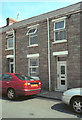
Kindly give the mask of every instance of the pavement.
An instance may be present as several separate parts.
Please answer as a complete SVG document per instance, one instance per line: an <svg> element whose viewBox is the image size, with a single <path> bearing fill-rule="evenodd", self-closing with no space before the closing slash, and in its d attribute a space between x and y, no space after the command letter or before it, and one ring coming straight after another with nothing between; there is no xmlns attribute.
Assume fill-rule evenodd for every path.
<svg viewBox="0 0 82 120"><path fill-rule="evenodd" d="M42 90L41 89L41 94L40 92L37 96L41 97L46 98L54 99L61 100L61 98L63 94L63 92L55 91Z"/></svg>

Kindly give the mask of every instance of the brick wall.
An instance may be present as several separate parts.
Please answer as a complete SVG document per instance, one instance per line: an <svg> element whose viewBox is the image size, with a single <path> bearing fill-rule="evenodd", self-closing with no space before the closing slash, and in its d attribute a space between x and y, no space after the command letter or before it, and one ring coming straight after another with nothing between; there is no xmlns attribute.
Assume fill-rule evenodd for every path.
<svg viewBox="0 0 82 120"><path fill-rule="evenodd" d="M48 62L47 57L47 25L46 21L43 21L39 23L38 30L38 46L33 47L29 47L29 38L27 34L26 36L27 30L27 26L23 28L20 28L16 30L16 72L27 74L28 72L28 60L27 55L30 54L35 54L39 53L40 57L39 55L39 76L41 80L42 84L42 88L43 87L47 86L45 87L48 88L48 71L47 60ZM29 26L33 25L34 24L30 24ZM34 25L37 24L36 22Z"/></svg>
<svg viewBox="0 0 82 120"><path fill-rule="evenodd" d="M0 73L2 73L2 34L0 34Z"/></svg>
<svg viewBox="0 0 82 120"><path fill-rule="evenodd" d="M67 69L68 83L68 88L77 87L81 86L80 85L80 13L76 14L71 15L71 17L72 18L68 19L68 32L67 30L68 38L68 51L69 53L67 61Z"/></svg>

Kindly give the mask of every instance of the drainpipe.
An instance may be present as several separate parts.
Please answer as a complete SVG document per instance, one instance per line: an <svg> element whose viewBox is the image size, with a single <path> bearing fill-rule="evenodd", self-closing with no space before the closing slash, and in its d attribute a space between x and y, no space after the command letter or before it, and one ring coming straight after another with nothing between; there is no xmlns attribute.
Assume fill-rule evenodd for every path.
<svg viewBox="0 0 82 120"><path fill-rule="evenodd" d="M50 41L49 37L50 39L49 34L49 18L47 18L47 24L48 36L48 66L49 78L49 91L51 91L51 80L50 67Z"/></svg>
<svg viewBox="0 0 82 120"><path fill-rule="evenodd" d="M13 71L15 74L15 30L13 30L13 53L14 57L13 61L14 59L13 63L14 61L14 67L13 65L14 69Z"/></svg>

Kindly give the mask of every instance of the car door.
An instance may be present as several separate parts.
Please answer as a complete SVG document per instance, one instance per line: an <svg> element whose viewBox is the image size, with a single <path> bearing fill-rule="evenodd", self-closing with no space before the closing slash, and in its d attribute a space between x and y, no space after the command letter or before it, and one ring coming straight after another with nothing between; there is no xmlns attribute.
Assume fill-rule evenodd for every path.
<svg viewBox="0 0 82 120"><path fill-rule="evenodd" d="M12 78L12 76L8 74L3 74L2 77L2 92L5 93L10 85L10 81Z"/></svg>

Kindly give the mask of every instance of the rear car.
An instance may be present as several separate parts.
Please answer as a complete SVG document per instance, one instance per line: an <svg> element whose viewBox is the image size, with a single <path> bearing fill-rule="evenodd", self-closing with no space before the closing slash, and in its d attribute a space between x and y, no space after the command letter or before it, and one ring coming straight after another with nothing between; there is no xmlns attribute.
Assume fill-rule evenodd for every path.
<svg viewBox="0 0 82 120"><path fill-rule="evenodd" d="M17 96L24 95L25 96L30 95L39 94L41 90L41 84L40 80L36 80L28 76L22 75L24 74L14 73L2 73L4 74L0 74L1 78L0 76L0 82L3 82L1 83L2 85L2 93L5 93L9 99L13 99Z"/></svg>
<svg viewBox="0 0 82 120"><path fill-rule="evenodd" d="M62 97L62 101L66 104L72 107L73 110L77 113L82 114L82 88L72 88L74 89L70 89L64 92Z"/></svg>

